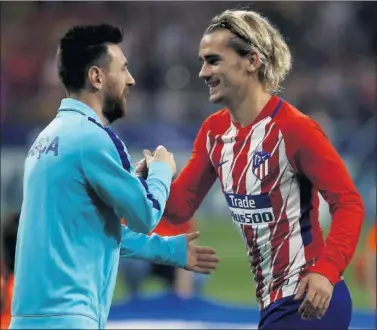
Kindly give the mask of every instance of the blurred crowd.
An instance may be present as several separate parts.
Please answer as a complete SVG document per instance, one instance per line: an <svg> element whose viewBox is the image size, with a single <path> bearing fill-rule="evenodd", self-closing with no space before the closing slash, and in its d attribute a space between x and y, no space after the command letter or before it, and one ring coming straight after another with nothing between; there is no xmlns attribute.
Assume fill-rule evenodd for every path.
<svg viewBox="0 0 377 330"><path fill-rule="evenodd" d="M213 16L227 8L243 8L248 3L224 2L109 2L104 1L87 2L42 2L2 3L1 48L2 121L12 122L43 123L48 122L54 114L58 102L63 93L57 76L55 57L58 40L71 25L81 23L110 22L121 26L125 32L124 49L129 60L131 73L136 77L136 86L131 99L129 121L140 121L157 119L162 122L177 123L202 120L212 110L208 104L206 87L198 80L199 64L197 52L201 35ZM332 121L341 118L352 120L357 127L371 117L376 107L376 65L374 55L377 36L372 7L374 3L338 2L256 2L250 7L267 16L281 31L288 41L293 53L294 61L293 71L286 83L282 96L295 104L304 111L314 115L328 126L332 134Z"/></svg>

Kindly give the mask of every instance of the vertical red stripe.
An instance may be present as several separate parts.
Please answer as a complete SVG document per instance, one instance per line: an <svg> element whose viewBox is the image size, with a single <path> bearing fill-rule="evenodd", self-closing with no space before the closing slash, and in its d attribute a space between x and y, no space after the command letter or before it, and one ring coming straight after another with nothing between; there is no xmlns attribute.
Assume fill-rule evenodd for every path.
<svg viewBox="0 0 377 330"><path fill-rule="evenodd" d="M318 251L322 251L324 244L323 232L320 225L319 220L318 222L319 216L319 202L318 191L313 186L312 191L312 197L311 201L312 209L309 214L309 220L310 218L312 240L310 244L304 247L305 255L306 260L308 261L318 256Z"/></svg>
<svg viewBox="0 0 377 330"><path fill-rule="evenodd" d="M285 238L289 232L289 223L285 211L284 211L279 222L269 225L271 237L270 238L271 244L272 280L269 284L270 300L272 302L280 298L282 293L281 290L277 290L283 283L285 279L283 275L286 267L289 263L289 240L285 240ZM274 216L276 220L279 219L281 211L284 206L279 183L275 185L275 189L271 190L278 179L280 173L279 158L279 130L275 125L263 143L263 151L271 154L269 161L268 174L262 181L262 194L269 193L272 203ZM270 128L271 122L266 128L267 132Z"/></svg>
<svg viewBox="0 0 377 330"><path fill-rule="evenodd" d="M217 135L214 142L215 143L213 153L212 151L212 156L211 160L214 165L216 171L217 171L220 181L222 188L223 189L224 189L222 181L222 166L219 167L218 164L222 161L221 159L221 155L224 144L221 138L223 136L221 135Z"/></svg>
<svg viewBox="0 0 377 330"><path fill-rule="evenodd" d="M232 173L233 185L233 192L244 195L247 195L246 178L246 172L243 172L249 163L248 155L251 144L251 138L253 133L249 134L249 130L240 131L242 132L238 134L236 142L233 149L234 155L234 161ZM261 272L260 262L261 264L261 257L259 249L257 245L258 234L251 225L246 225L242 224L241 229L247 242L248 250L248 255L251 261L251 266L256 280ZM256 295L260 298L260 292L257 291Z"/></svg>
<svg viewBox="0 0 377 330"><path fill-rule="evenodd" d="M257 283L256 294L257 298L260 299L262 294L263 283L262 268L261 269L262 258L259 247L257 243L258 237L258 230L256 227L255 229L250 225L243 225L241 227L248 245L249 249L248 253L251 260L251 264L254 274L255 279ZM249 136L245 146L239 158L243 158L238 167L233 170L234 175L233 179L236 179L236 183L237 185L239 180L240 182L238 193L243 194L247 194L246 179L246 173L248 169L246 169L245 173L244 171L245 167L253 166L251 164L252 160L248 159L249 148L254 148L257 146L251 146L251 142L252 136L254 133L253 131ZM240 179L240 175L244 172L241 180ZM244 134L246 135L251 132L245 132Z"/></svg>
<svg viewBox="0 0 377 330"><path fill-rule="evenodd" d="M216 126L217 130L212 132L213 137L210 141L210 148L209 155L211 159L210 159L216 171L222 187L223 190L224 188L222 178L222 166L216 166L222 161L221 156L224 145L224 143L222 139L223 135L229 131L231 126L231 124L230 120L226 122L221 127L217 127Z"/></svg>
<svg viewBox="0 0 377 330"><path fill-rule="evenodd" d="M274 149L277 145L279 140L279 131L272 121L266 126L266 134L269 134L264 140L262 144L262 151L270 153L271 156L268 160L268 171L267 175L263 177L261 184L261 194L270 193L272 187L278 178L279 174L279 151L277 147L273 154ZM279 188L277 189L279 193L277 196L278 198L274 197L274 193L272 191L272 196L270 196L272 200L273 212L276 220L278 218L280 209L282 204L282 201ZM273 231L275 224L270 224L269 227L270 231L271 253L271 263L276 253L276 245L274 245L273 236L274 231ZM261 278L260 283L257 284L262 288L264 278ZM276 297L270 297L271 301ZM269 286L272 283L268 283Z"/></svg>
<svg viewBox="0 0 377 330"><path fill-rule="evenodd" d="M235 159L236 159L232 173L233 183L233 192L245 195L247 194L246 179L246 171L244 171L250 162L248 155L251 144L252 133L248 130L240 133L237 137L237 141L233 149ZM246 240L248 248L248 254L251 261L251 264L255 279L259 283L258 279L260 279L262 271L261 266L261 256L259 248L257 244L258 236L258 231L253 229L252 225L241 225L241 230L242 230ZM259 299L261 296L261 288L257 286L256 295Z"/></svg>
<svg viewBox="0 0 377 330"><path fill-rule="evenodd" d="M245 237L247 244L248 248L248 253L250 260L251 267L254 275L254 277L257 283L256 294L257 299L261 299L261 290L260 283L259 278L260 280L262 270L260 266L262 260L259 248L257 244L258 235L258 231L253 229L253 227L249 225L245 225L241 224L241 229Z"/></svg>
<svg viewBox="0 0 377 330"><path fill-rule="evenodd" d="M249 161L248 158L248 153L250 148L251 140L251 135L248 136L249 131L244 131L240 130L240 131L236 138L236 142L233 148L234 158L232 166L233 166L232 175L233 183L232 190L234 193L245 194L247 193L246 186L246 176L244 171L247 166ZM244 174L241 179L242 172Z"/></svg>

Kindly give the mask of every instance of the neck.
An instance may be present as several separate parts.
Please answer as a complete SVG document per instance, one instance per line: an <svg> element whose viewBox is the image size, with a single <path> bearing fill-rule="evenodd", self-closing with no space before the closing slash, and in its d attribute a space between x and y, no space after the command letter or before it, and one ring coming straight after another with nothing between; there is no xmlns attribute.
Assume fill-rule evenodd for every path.
<svg viewBox="0 0 377 330"><path fill-rule="evenodd" d="M258 85L259 86L253 86L249 89L244 98L239 99L229 103L227 106L231 114L232 121L239 123L243 127L247 126L252 123L263 109L269 100L271 95L264 90L262 86Z"/></svg>
<svg viewBox="0 0 377 330"><path fill-rule="evenodd" d="M85 91L81 91L83 92L72 92L68 93L67 97L74 99L83 103L89 106L97 115L103 124L104 126L108 126L109 122L104 115L102 110L102 101L97 97L96 96Z"/></svg>

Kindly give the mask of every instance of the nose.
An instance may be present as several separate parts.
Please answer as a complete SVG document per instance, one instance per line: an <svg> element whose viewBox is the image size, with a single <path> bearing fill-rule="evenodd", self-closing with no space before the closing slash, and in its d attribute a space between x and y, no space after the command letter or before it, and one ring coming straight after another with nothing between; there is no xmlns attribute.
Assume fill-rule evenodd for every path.
<svg viewBox="0 0 377 330"><path fill-rule="evenodd" d="M204 62L199 73L199 78L206 79L210 77L211 75L211 71L209 66L205 63Z"/></svg>
<svg viewBox="0 0 377 330"><path fill-rule="evenodd" d="M129 73L126 81L126 85L129 87L130 87L134 86L136 82L135 81L135 80L131 74Z"/></svg>

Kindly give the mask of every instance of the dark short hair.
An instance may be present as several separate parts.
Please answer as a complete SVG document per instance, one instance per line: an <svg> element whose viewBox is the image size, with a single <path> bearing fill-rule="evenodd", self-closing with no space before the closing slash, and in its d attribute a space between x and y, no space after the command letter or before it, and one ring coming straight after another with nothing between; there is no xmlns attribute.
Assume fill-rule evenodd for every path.
<svg viewBox="0 0 377 330"><path fill-rule="evenodd" d="M102 24L100 25L82 25L72 27L64 36L60 41L58 53L58 66L59 76L63 84L68 91L79 91L85 87L86 79L88 70L92 65L96 64L101 60L107 56L107 44L120 44L123 40L123 32L117 27L112 26L108 24Z"/></svg>

